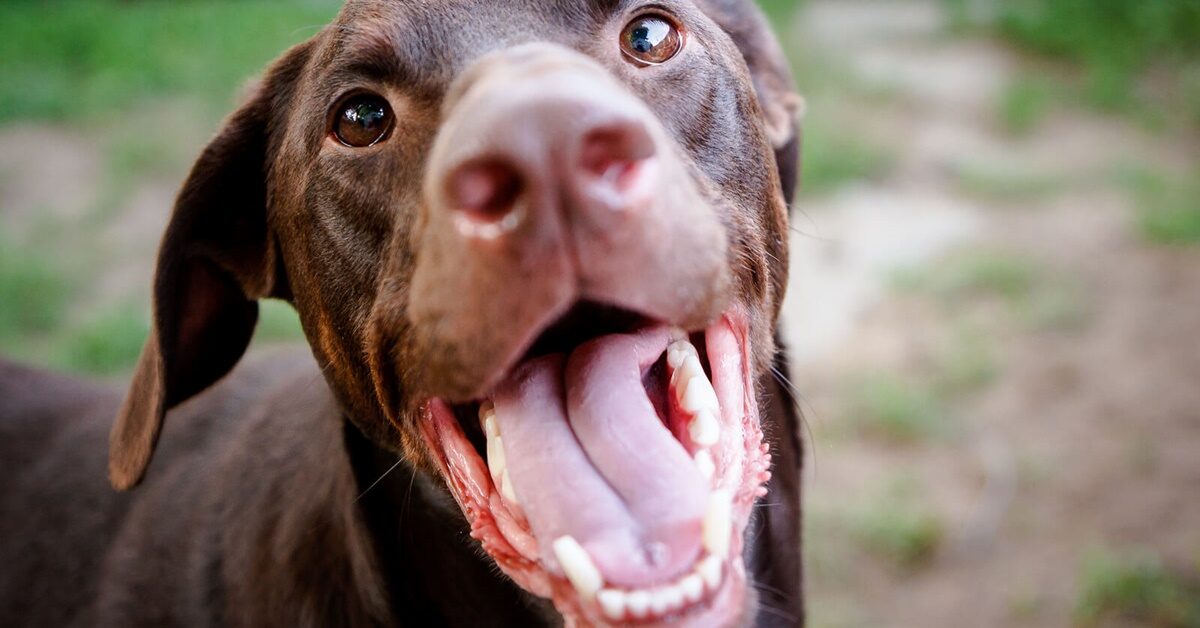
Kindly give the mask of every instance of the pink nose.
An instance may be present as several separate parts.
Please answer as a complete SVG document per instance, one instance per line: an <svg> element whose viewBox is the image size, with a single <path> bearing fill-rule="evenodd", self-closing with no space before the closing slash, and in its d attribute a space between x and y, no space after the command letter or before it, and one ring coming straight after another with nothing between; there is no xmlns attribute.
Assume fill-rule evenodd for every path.
<svg viewBox="0 0 1200 628"><path fill-rule="evenodd" d="M497 239L527 223L536 230L536 223L546 220L591 223L604 219L604 215L635 212L645 204L657 177L655 141L635 112L622 110L621 103L605 103L598 96L551 94L521 102L511 99L494 111L480 114L486 123L476 127L480 135L472 140L470 149L459 152L443 176L444 204L439 210L453 212L463 237Z"/></svg>

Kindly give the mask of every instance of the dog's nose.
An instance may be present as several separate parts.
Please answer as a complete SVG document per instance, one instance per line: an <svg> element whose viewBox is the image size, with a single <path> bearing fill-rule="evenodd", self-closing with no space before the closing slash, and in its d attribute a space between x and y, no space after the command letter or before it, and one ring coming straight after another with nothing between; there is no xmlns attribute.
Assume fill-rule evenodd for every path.
<svg viewBox="0 0 1200 628"><path fill-rule="evenodd" d="M469 240L494 240L518 232L528 236L555 230L550 223L589 228L616 227L623 215L635 213L645 205L658 177L656 141L646 123L648 113L642 104L606 84L595 85L593 72L582 72L568 62L523 63L519 58L508 63L521 66L522 78L517 84L500 82L498 77L482 74L466 95L472 113L444 131L456 137L443 143L448 154L431 162L431 211L451 214L460 234Z"/></svg>

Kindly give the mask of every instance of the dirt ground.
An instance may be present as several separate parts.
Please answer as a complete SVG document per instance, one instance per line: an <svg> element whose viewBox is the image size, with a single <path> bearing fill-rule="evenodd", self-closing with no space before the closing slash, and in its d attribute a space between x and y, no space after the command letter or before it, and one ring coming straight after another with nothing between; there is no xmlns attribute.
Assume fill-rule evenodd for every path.
<svg viewBox="0 0 1200 628"><path fill-rule="evenodd" d="M884 164L872 172L802 196L795 227L786 332L796 359L792 382L803 396L810 449L805 477L807 581L811 626L1061 626L1094 623L1195 626L1200 620L1170 608L1199 607L1192 587L1200 582L1200 247L1152 245L1137 231L1138 199L1113 174L1132 165L1183 175L1200 171L1200 142L1194 134L1153 132L1129 120L1062 105L1051 110L1030 133L1014 135L997 123L997 101L1030 61L987 37L948 35L940 3L900 0L822 0L808 3L781 32L793 49L809 106L805 124L817 140L807 150L845 151L862 143ZM147 137L176 137L169 147L145 146L137 175L115 187L109 128L85 132L56 125L16 123L0 129L0 229L8 242L31 242L61 252L68 269L88 278L73 289L68 325L124 303L145 304L152 257L176 186L211 128L211 121L172 107L136 120ZM1089 613L1089 604L1117 608L1117 614ZM1146 567L1133 578L1122 578L1130 565Z"/></svg>
<svg viewBox="0 0 1200 628"><path fill-rule="evenodd" d="M1197 164L1196 138L1148 133L1128 122L1076 110L1055 111L1028 137L1012 138L996 128L994 102L1022 59L989 40L945 37L937 6L925 3L828 1L813 4L800 14L792 34L889 94L867 103L841 93L818 95L806 123L821 126L823 114L850 115L895 157L887 176L799 204L806 216L793 240L795 280L785 316L800 362L792 380L804 396L812 449L806 476L808 597L813 626L1060 626L1097 621L1080 608L1103 574L1104 557L1145 556L1181 581L1194 584L1200 569L1200 250L1147 245L1135 229L1136 201L1104 178L1116 164L1134 162L1183 171ZM883 398L855 382L879 376L919 390L923 378L956 376L975 380L919 398L904 409L904 394ZM871 424L925 412L940 413L938 429L898 433ZM963 190L962 172L1023 173L997 182L1000 191ZM1146 624L1191 625L1194 620L1149 616ZM1033 176L1054 182L1009 195ZM1117 614L1113 625L1134 625L1137 617ZM927 524L902 535L914 516Z"/></svg>

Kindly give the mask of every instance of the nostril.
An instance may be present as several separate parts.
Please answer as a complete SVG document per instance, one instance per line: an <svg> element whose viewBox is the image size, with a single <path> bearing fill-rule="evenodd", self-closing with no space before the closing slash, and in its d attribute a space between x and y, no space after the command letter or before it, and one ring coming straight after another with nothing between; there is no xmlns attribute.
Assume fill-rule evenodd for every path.
<svg viewBox="0 0 1200 628"><path fill-rule="evenodd" d="M498 159L485 159L471 162L456 168L447 179L447 196L452 210L458 212L460 227L474 235L482 237L494 237L515 227L519 219L515 208L525 189L525 181L516 168Z"/></svg>
<svg viewBox="0 0 1200 628"><path fill-rule="evenodd" d="M587 133L582 139L579 156L579 165L585 175L599 180L619 192L627 192L637 179L642 164L654 156L655 151L653 142L643 127L635 123L623 123L597 128Z"/></svg>

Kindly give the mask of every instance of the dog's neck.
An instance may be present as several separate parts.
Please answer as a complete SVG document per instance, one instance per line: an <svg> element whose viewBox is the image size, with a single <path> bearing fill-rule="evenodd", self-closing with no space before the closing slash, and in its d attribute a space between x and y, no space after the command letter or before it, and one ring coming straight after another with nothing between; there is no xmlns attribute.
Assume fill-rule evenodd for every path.
<svg viewBox="0 0 1200 628"><path fill-rule="evenodd" d="M351 421L345 421L345 443L361 493L355 505L366 521L378 559L377 563L390 598L393 617L404 617L404 624L423 626L456 625L491 625L552 626L562 622L549 602L530 596L501 574L470 537L468 526L448 490L432 475L416 470L405 460L371 442Z"/></svg>

